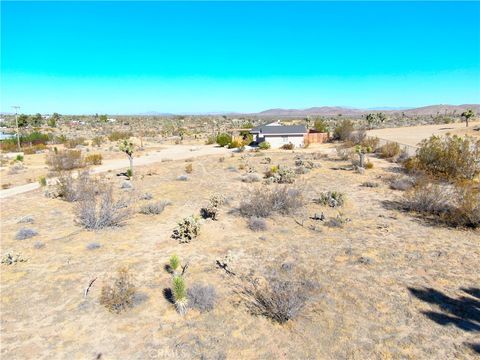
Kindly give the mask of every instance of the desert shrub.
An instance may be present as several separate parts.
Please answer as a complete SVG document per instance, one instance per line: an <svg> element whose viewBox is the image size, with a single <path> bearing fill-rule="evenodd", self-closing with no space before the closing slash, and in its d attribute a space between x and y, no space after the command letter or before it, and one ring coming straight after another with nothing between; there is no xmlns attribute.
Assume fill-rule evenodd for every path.
<svg viewBox="0 0 480 360"><path fill-rule="evenodd" d="M102 136L97 136L93 138L91 142L92 146L100 147L104 142L104 137Z"/></svg>
<svg viewBox="0 0 480 360"><path fill-rule="evenodd" d="M153 195L151 193L147 192L145 193L143 193L140 197L141 200L149 200L153 199Z"/></svg>
<svg viewBox="0 0 480 360"><path fill-rule="evenodd" d="M119 313L133 306L136 289L132 282L132 280L127 268L120 268L117 272L117 276L113 280L113 284L111 285L105 284L102 288L100 298L100 303L110 311L115 313Z"/></svg>
<svg viewBox="0 0 480 360"><path fill-rule="evenodd" d="M207 144L205 145L211 145L215 143L216 143L216 137L212 135L210 136L208 136L208 137L205 143Z"/></svg>
<svg viewBox="0 0 480 360"><path fill-rule="evenodd" d="M248 228L253 231L264 231L267 229L267 225L265 220L266 219L253 216L248 219Z"/></svg>
<svg viewBox="0 0 480 360"><path fill-rule="evenodd" d="M249 173L242 176L241 181L244 182L249 183L260 182L262 178L259 174L255 173Z"/></svg>
<svg viewBox="0 0 480 360"><path fill-rule="evenodd" d="M379 187L379 184L375 182L367 181L361 184L362 187L366 187L373 188Z"/></svg>
<svg viewBox="0 0 480 360"><path fill-rule="evenodd" d="M94 230L102 229L108 227L112 227L121 226L127 219L130 215L130 211L126 205L125 201L121 199L119 200L114 199L112 186L110 185L102 184L102 189L98 194L96 189L92 189L88 187L86 192L84 192L77 202L75 208L76 222L80 225L87 229Z"/></svg>
<svg viewBox="0 0 480 360"><path fill-rule="evenodd" d="M409 211L413 211L451 226L458 227L468 227L475 228L480 227L480 190L477 185L472 183L442 184L425 182L416 186L406 193L402 203L405 209Z"/></svg>
<svg viewBox="0 0 480 360"><path fill-rule="evenodd" d="M345 226L344 225L351 221L351 219L346 217L341 213L340 213L336 215L336 217L328 219L324 224L329 227L337 227L341 228Z"/></svg>
<svg viewBox="0 0 480 360"><path fill-rule="evenodd" d="M80 173L76 179L72 175L70 172L61 172L57 179L57 182L55 186L56 196L64 200L69 202L73 202L79 200L83 196L92 192L96 191L98 184L94 179L91 179L88 172L84 171L85 172Z"/></svg>
<svg viewBox="0 0 480 360"><path fill-rule="evenodd" d="M265 176L268 180L274 183L283 184L290 184L294 182L295 180L296 175L295 171L289 168L285 167L274 166L272 167L266 171Z"/></svg>
<svg viewBox="0 0 480 360"><path fill-rule="evenodd" d="M112 131L108 136L109 141L113 142L117 142L120 140L124 140L129 139L132 135L132 133L127 131Z"/></svg>
<svg viewBox="0 0 480 360"><path fill-rule="evenodd" d="M443 184L438 184L423 182L405 193L403 200L403 205L406 210L430 215L443 216L448 212L451 206L450 200L454 194L452 186L448 186Z"/></svg>
<svg viewBox="0 0 480 360"><path fill-rule="evenodd" d="M93 243L90 243L86 246L87 250L94 250L100 248L101 246L100 244L96 242L91 242Z"/></svg>
<svg viewBox="0 0 480 360"><path fill-rule="evenodd" d="M47 184L47 180L45 176L41 176L38 181L40 185L40 186L45 187Z"/></svg>
<svg viewBox="0 0 480 360"><path fill-rule="evenodd" d="M345 194L341 192L335 191L327 191L329 192L325 192L321 193L319 198L313 199L314 202L325 206L336 207L343 206L345 202L346 198Z"/></svg>
<svg viewBox="0 0 480 360"><path fill-rule="evenodd" d="M362 130L353 131L348 137L348 142L350 142L352 146L359 145L363 145L363 143L366 139L366 131L362 129Z"/></svg>
<svg viewBox="0 0 480 360"><path fill-rule="evenodd" d="M244 287L242 293L249 309L255 315L261 315L281 324L285 323L289 320L296 318L304 307L309 297L309 287L303 282L279 279L276 276L266 280L265 284L261 285L259 281L253 280L249 281Z"/></svg>
<svg viewBox="0 0 480 360"><path fill-rule="evenodd" d="M22 149L25 155L28 155L35 154L38 152L43 151L47 149L47 146L44 144L36 144Z"/></svg>
<svg viewBox="0 0 480 360"><path fill-rule="evenodd" d="M37 241L35 242L33 247L36 249L41 249L45 247L45 243L44 243L40 241Z"/></svg>
<svg viewBox="0 0 480 360"><path fill-rule="evenodd" d="M441 177L452 179L474 179L480 172L480 141L468 136L464 138L456 136L447 136L443 137L433 136L428 139L422 141L414 159L411 163L413 169L425 171L431 175Z"/></svg>
<svg viewBox="0 0 480 360"><path fill-rule="evenodd" d="M186 314L188 307L188 301L186 285L184 280L182 276L173 276L172 283L172 293L174 302L178 313L182 315Z"/></svg>
<svg viewBox="0 0 480 360"><path fill-rule="evenodd" d="M52 152L47 155L46 163L52 171L62 171L75 169L84 167L85 163L80 150L66 150L62 151Z"/></svg>
<svg viewBox="0 0 480 360"><path fill-rule="evenodd" d="M68 148L72 149L78 146L85 146L85 138L82 137L79 137L75 138L67 139L64 143L65 147Z"/></svg>
<svg viewBox="0 0 480 360"><path fill-rule="evenodd" d="M348 140L350 136L354 130L354 124L351 120L347 119L343 119L335 128L333 134L333 139L335 140L339 140L344 141Z"/></svg>
<svg viewBox="0 0 480 360"><path fill-rule="evenodd" d="M365 137L360 144L362 146L366 148L370 148L372 152L375 152L377 149L379 145L379 141L380 141L378 137Z"/></svg>
<svg viewBox="0 0 480 360"><path fill-rule="evenodd" d="M101 154L90 154L85 157L85 163L89 165L101 165L102 163L103 158Z"/></svg>
<svg viewBox="0 0 480 360"><path fill-rule="evenodd" d="M217 135L216 139L216 143L222 147L228 146L232 141L232 137L228 134L224 133Z"/></svg>
<svg viewBox="0 0 480 360"><path fill-rule="evenodd" d="M240 148L244 146L244 142L238 139L234 139L228 144L228 148L232 149L235 148Z"/></svg>
<svg viewBox="0 0 480 360"><path fill-rule="evenodd" d="M365 169L370 169L374 168L374 164L372 162L368 161L365 163Z"/></svg>
<svg viewBox="0 0 480 360"><path fill-rule="evenodd" d="M319 132L326 133L329 131L329 127L327 121L324 119L320 119L322 118L315 120L314 125L315 130Z"/></svg>
<svg viewBox="0 0 480 360"><path fill-rule="evenodd" d="M218 219L219 211L220 206L221 206L226 202L226 198L221 194L215 194L210 197L210 198L208 206L201 209L201 215L204 219L208 219L209 218L213 220L217 220Z"/></svg>
<svg viewBox="0 0 480 360"><path fill-rule="evenodd" d="M140 211L138 211L142 214L147 215L157 215L163 212L165 208L169 203L165 201L157 201L159 202L154 202L141 206Z"/></svg>
<svg viewBox="0 0 480 360"><path fill-rule="evenodd" d="M281 146L281 149L286 150L293 150L294 148L294 144L292 143L287 143L289 144L285 144Z"/></svg>
<svg viewBox="0 0 480 360"><path fill-rule="evenodd" d="M24 216L20 218L20 219L16 222L20 224L21 223L34 223L34 218L32 216L28 215L26 216Z"/></svg>
<svg viewBox="0 0 480 360"><path fill-rule="evenodd" d="M185 167L185 171L188 175L189 174L193 172L193 164L190 163L186 165Z"/></svg>
<svg viewBox="0 0 480 360"><path fill-rule="evenodd" d="M36 230L25 228L21 228L17 233L15 237L16 240L24 240L35 236L39 234L38 233Z"/></svg>
<svg viewBox="0 0 480 360"><path fill-rule="evenodd" d="M15 157L15 161L23 162L24 160L24 156L20 154L19 154Z"/></svg>
<svg viewBox="0 0 480 360"><path fill-rule="evenodd" d="M269 142L265 141L261 142L258 146L261 150L268 150L271 146Z"/></svg>
<svg viewBox="0 0 480 360"><path fill-rule="evenodd" d="M400 154L401 150L400 146L398 143L394 142L387 142L387 143L379 148L379 153L382 158L391 159L392 159L396 157Z"/></svg>
<svg viewBox="0 0 480 360"><path fill-rule="evenodd" d="M258 188L251 190L241 202L239 208L240 213L244 216L248 217L252 217L252 216L264 218L270 216L272 213L277 212L284 215L289 215L294 213L306 203L301 189L297 187L291 187L278 185L273 188Z"/></svg>
<svg viewBox="0 0 480 360"><path fill-rule="evenodd" d="M187 243L198 236L200 231L200 224L195 216L191 215L191 216L185 218L178 222L177 227L173 231L172 238L179 240L180 243Z"/></svg>
<svg viewBox="0 0 480 360"><path fill-rule="evenodd" d="M415 183L415 179L408 177L397 177L390 180L390 188L394 190L398 190L405 191L413 187Z"/></svg>
<svg viewBox="0 0 480 360"><path fill-rule="evenodd" d="M354 158L355 154L355 149L353 148L346 148L342 146L337 146L336 149L337 156L342 160L350 160Z"/></svg>
<svg viewBox="0 0 480 360"><path fill-rule="evenodd" d="M189 307L196 309L203 313L213 310L215 306L216 300L216 292L214 287L210 285L205 286L198 284L193 284L187 291L188 299L189 303Z"/></svg>
<svg viewBox="0 0 480 360"><path fill-rule="evenodd" d="M188 180L188 176L186 175L181 175L177 177L177 180L180 181L186 181Z"/></svg>

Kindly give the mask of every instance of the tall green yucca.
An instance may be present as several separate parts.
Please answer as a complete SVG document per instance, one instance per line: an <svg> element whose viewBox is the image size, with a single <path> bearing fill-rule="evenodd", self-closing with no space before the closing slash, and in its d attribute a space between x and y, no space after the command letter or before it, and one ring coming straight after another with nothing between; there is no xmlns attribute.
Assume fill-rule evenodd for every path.
<svg viewBox="0 0 480 360"><path fill-rule="evenodd" d="M180 276L174 276L172 282L172 287L173 297L177 311L183 316L187 311L188 301L187 295L187 291L184 279Z"/></svg>
<svg viewBox="0 0 480 360"><path fill-rule="evenodd" d="M169 264L171 269L175 272L178 268L180 265L180 260L178 256L176 255L172 255L169 260Z"/></svg>

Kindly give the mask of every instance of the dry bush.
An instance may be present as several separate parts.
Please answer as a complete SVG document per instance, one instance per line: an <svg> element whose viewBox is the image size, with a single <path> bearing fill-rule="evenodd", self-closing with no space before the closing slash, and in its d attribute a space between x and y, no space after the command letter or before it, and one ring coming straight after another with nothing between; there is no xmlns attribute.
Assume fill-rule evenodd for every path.
<svg viewBox="0 0 480 360"><path fill-rule="evenodd" d="M265 284L261 285L259 281L255 280L250 280L244 287L242 293L243 297L246 302L249 309L254 315L261 315L281 324L285 323L289 320L296 318L305 306L309 296L309 288L305 282L286 280L281 279L277 277L273 277L267 279Z"/></svg>
<svg viewBox="0 0 480 360"><path fill-rule="evenodd" d="M66 150L62 151L58 151L52 152L47 155L46 163L52 171L65 171L84 167L85 163L80 150Z"/></svg>
<svg viewBox="0 0 480 360"><path fill-rule="evenodd" d="M98 193L98 187L93 188L89 185L87 189L78 200L75 207L76 222L80 225L87 229L94 230L102 229L108 227L114 227L123 225L131 213L124 200L115 200L113 194L113 189L111 185L101 184L101 189Z"/></svg>
<svg viewBox="0 0 480 360"><path fill-rule="evenodd" d="M248 226L250 230L255 231L264 231L267 229L267 225L265 220L266 219L253 216L248 219Z"/></svg>
<svg viewBox="0 0 480 360"><path fill-rule="evenodd" d="M38 232L32 229L25 228L21 228L17 233L15 237L16 240L24 240L35 236L38 235Z"/></svg>
<svg viewBox="0 0 480 360"><path fill-rule="evenodd" d="M167 205L169 205L169 202L165 201L157 201L159 202L154 202L141 206L140 211L138 211L142 214L147 215L157 215L162 213Z"/></svg>
<svg viewBox="0 0 480 360"><path fill-rule="evenodd" d="M341 213L339 213L333 218L328 219L324 224L329 227L336 227L343 228L345 224L349 223L351 220L351 219L346 217Z"/></svg>
<svg viewBox="0 0 480 360"><path fill-rule="evenodd" d="M422 183L413 188L409 191L405 193L403 200L403 205L406 210L431 215L443 217L446 213L450 211L451 205L451 200L454 195L454 188L450 185L429 183L427 182L422 182Z"/></svg>
<svg viewBox="0 0 480 360"><path fill-rule="evenodd" d="M193 284L187 291L188 303L188 307L196 309L203 313L213 310L215 306L216 300L216 292L214 287L210 285L205 286L198 284Z"/></svg>
<svg viewBox="0 0 480 360"><path fill-rule="evenodd" d="M401 153L401 149L399 144L395 142L387 142L387 143L379 148L379 153L382 158L388 159L392 159L396 157Z"/></svg>
<svg viewBox="0 0 480 360"><path fill-rule="evenodd" d="M455 210L449 213L447 219L448 223L454 226L458 226L476 228L480 227L480 190L479 186L472 183L467 183L463 184L456 185Z"/></svg>
<svg viewBox="0 0 480 360"><path fill-rule="evenodd" d="M342 160L353 160L356 154L355 149L350 147L351 148L346 148L342 146L337 146L335 149L338 157Z"/></svg>
<svg viewBox="0 0 480 360"><path fill-rule="evenodd" d="M363 130L354 131L350 134L347 140L351 146L360 145L364 144L363 143L366 139L366 131L362 129Z"/></svg>
<svg viewBox="0 0 480 360"><path fill-rule="evenodd" d="M187 174L191 174L193 171L193 164L190 163L185 166L185 171Z"/></svg>
<svg viewBox="0 0 480 360"><path fill-rule="evenodd" d="M411 188L415 185L415 179L410 177L397 177L390 180L390 188L394 190L398 190L405 191Z"/></svg>
<svg viewBox="0 0 480 360"><path fill-rule="evenodd" d="M255 182L259 182L263 179L262 178L259 174L255 173L248 173L244 175L243 175L241 179L242 182L251 183Z"/></svg>
<svg viewBox="0 0 480 360"><path fill-rule="evenodd" d="M354 124L351 120L347 119L343 119L335 128L333 134L333 139L336 140L345 141L349 139L351 135L354 130Z"/></svg>
<svg viewBox="0 0 480 360"><path fill-rule="evenodd" d="M90 154L85 157L85 163L89 165L101 165L102 163L103 158L101 154Z"/></svg>
<svg viewBox="0 0 480 360"><path fill-rule="evenodd" d="M294 144L290 143L286 144L285 144L281 146L281 149L286 150L293 150L294 148Z"/></svg>
<svg viewBox="0 0 480 360"><path fill-rule="evenodd" d="M102 136L97 136L92 139L91 144L93 146L100 147L104 142L104 137Z"/></svg>
<svg viewBox="0 0 480 360"><path fill-rule="evenodd" d="M296 175L295 171L289 168L285 167L275 166L273 166L265 172L265 176L269 182L281 184L290 184L294 182L295 180Z"/></svg>
<svg viewBox="0 0 480 360"><path fill-rule="evenodd" d="M412 170L420 170L437 177L451 179L465 179L470 180L475 178L480 172L480 141L468 136L464 138L449 135L444 137L433 136L430 138L422 141L416 155L411 161L406 164L407 169Z"/></svg>
<svg viewBox="0 0 480 360"><path fill-rule="evenodd" d="M85 146L85 138L81 137L77 137L79 138L72 138L65 141L64 144L66 148L72 149L80 145L81 146Z"/></svg>
<svg viewBox="0 0 480 360"><path fill-rule="evenodd" d="M361 184L362 187L376 188L379 187L379 184L375 182L370 181L366 181Z"/></svg>
<svg viewBox="0 0 480 360"><path fill-rule="evenodd" d="M77 201L83 196L90 193L98 191L99 187L99 183L94 179L92 179L87 171L80 172L75 180L71 172L61 172L58 178L55 186L56 196L61 198L66 201L71 202Z"/></svg>
<svg viewBox="0 0 480 360"><path fill-rule="evenodd" d="M102 288L100 298L100 303L112 312L119 313L133 306L134 298L136 290L135 286L133 284L127 268L120 268L117 272L117 277L113 281L113 285L104 285Z"/></svg>
<svg viewBox="0 0 480 360"><path fill-rule="evenodd" d="M239 207L239 211L243 216L250 217L254 216L264 218L270 216L272 213L277 212L283 215L287 215L295 213L297 210L305 204L303 190L297 187L282 186L278 185L273 188L263 188L259 187L248 192L245 199L242 200Z"/></svg>
<svg viewBox="0 0 480 360"><path fill-rule="evenodd" d="M127 131L112 131L108 136L109 141L114 142L116 142L120 140L129 139L132 135L132 133Z"/></svg>

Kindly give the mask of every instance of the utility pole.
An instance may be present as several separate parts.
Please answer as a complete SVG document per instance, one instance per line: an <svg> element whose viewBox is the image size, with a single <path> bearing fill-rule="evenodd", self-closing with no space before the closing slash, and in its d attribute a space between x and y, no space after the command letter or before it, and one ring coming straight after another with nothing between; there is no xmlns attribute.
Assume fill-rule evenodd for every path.
<svg viewBox="0 0 480 360"><path fill-rule="evenodd" d="M20 108L20 106L13 106L11 107L15 109L15 114L16 128L17 144L17 148L20 153L21 150L19 134L18 115L18 111Z"/></svg>

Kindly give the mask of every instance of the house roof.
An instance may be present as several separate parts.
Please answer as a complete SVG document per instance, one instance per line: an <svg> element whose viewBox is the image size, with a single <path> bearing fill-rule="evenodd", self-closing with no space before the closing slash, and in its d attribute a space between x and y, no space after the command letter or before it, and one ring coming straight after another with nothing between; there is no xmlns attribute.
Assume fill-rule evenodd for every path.
<svg viewBox="0 0 480 360"><path fill-rule="evenodd" d="M300 125L278 126L270 126L264 125L262 126L258 126L251 129L250 133L259 133L263 135L273 135L302 134L302 135L307 133L307 129L304 125Z"/></svg>

